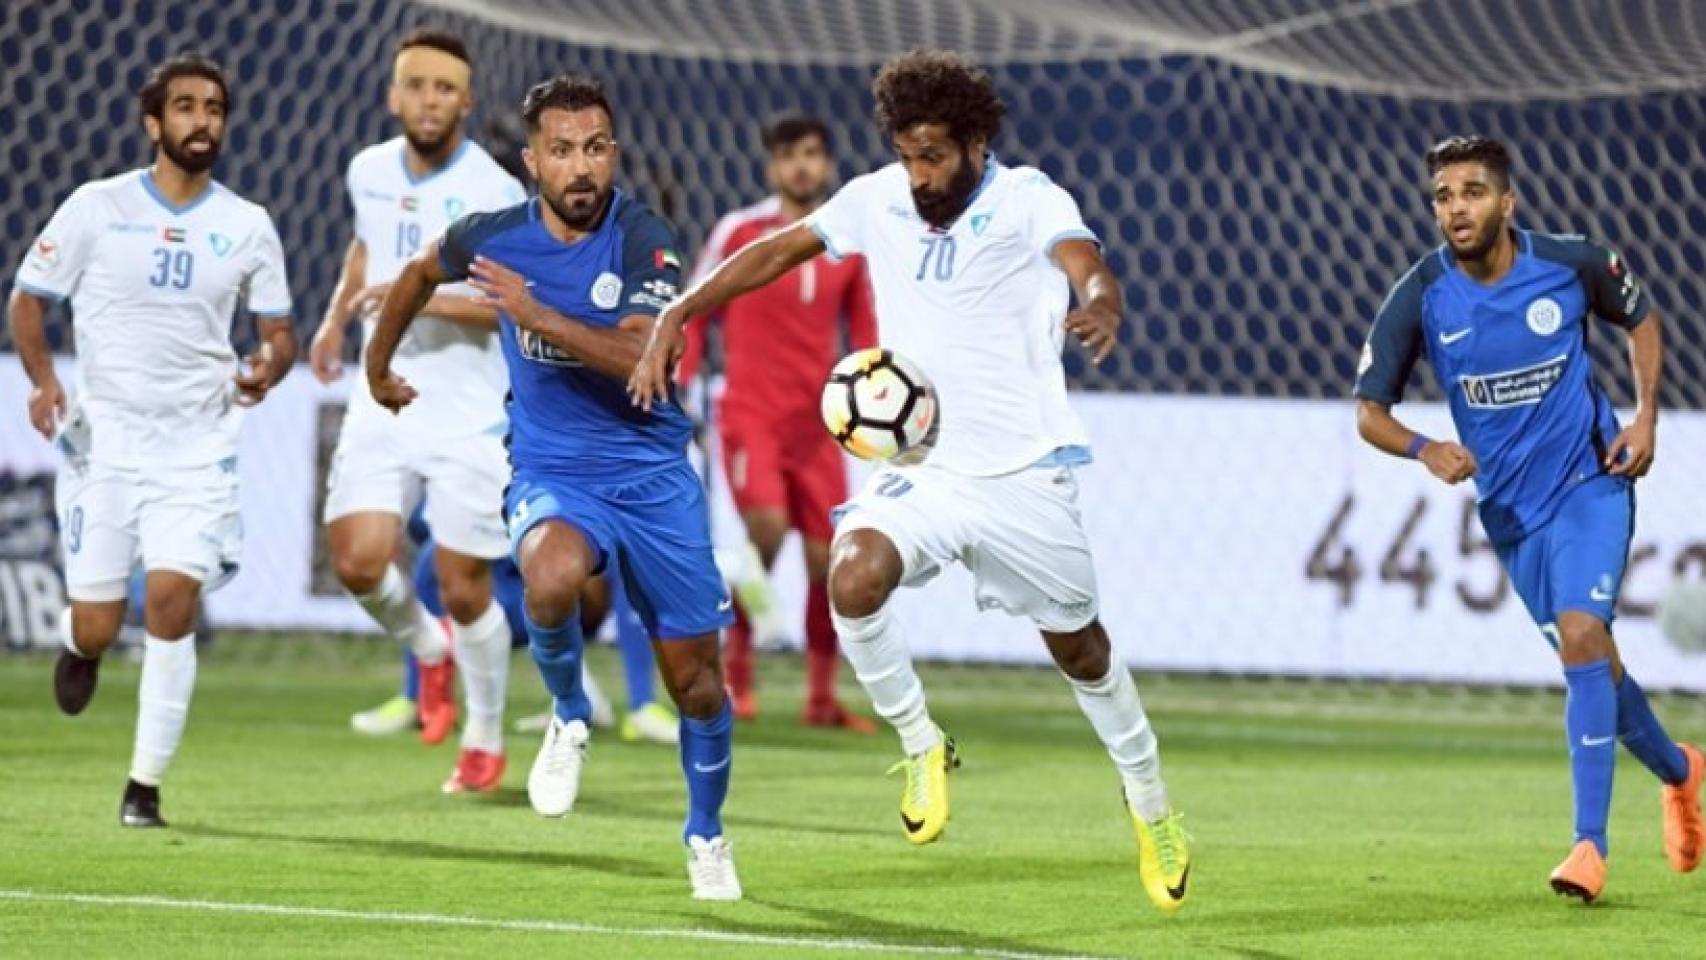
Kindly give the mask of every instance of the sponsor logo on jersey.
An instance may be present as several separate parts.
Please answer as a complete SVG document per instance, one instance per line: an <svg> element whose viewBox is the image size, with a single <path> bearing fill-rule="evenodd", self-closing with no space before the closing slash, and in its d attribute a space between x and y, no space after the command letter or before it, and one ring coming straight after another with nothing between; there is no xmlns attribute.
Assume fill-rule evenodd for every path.
<svg viewBox="0 0 1706 960"><path fill-rule="evenodd" d="M226 257L233 247L233 241L228 237L219 233L213 233L209 235L209 243L215 254L221 257Z"/></svg>
<svg viewBox="0 0 1706 960"><path fill-rule="evenodd" d="M679 270L682 266L678 254L674 250L667 248L654 249L654 268L659 269L671 268Z"/></svg>
<svg viewBox="0 0 1706 960"><path fill-rule="evenodd" d="M576 358L547 341L535 331L517 329L517 340L522 354L525 358L536 362L559 366L579 367L583 364Z"/></svg>
<svg viewBox="0 0 1706 960"><path fill-rule="evenodd" d="M1563 324L1563 310L1557 301L1548 297L1542 297L1530 303L1526 312L1526 321L1529 328L1537 335L1548 336L1557 332Z"/></svg>
<svg viewBox="0 0 1706 960"><path fill-rule="evenodd" d="M1533 366L1495 374L1461 376L1459 381L1468 405L1477 409L1502 409L1538 404L1562 378L1569 359L1567 353Z"/></svg>
<svg viewBox="0 0 1706 960"><path fill-rule="evenodd" d="M980 213L972 216L969 221L970 226L974 236L980 236L987 227L991 218L991 214L985 213Z"/></svg>
<svg viewBox="0 0 1706 960"><path fill-rule="evenodd" d="M677 285L665 278L657 277L644 282L641 289L633 294L629 299L630 304L647 306L661 310L676 297L678 290Z"/></svg>
<svg viewBox="0 0 1706 960"><path fill-rule="evenodd" d="M593 304L600 309L607 310L613 309L620 303L622 288L621 278L608 270L599 274L590 288L589 296Z"/></svg>
<svg viewBox="0 0 1706 960"><path fill-rule="evenodd" d="M182 243L186 241L187 237L187 232L184 228L176 227L168 227L163 229L162 234L162 238L165 242L178 243Z"/></svg>
<svg viewBox="0 0 1706 960"><path fill-rule="evenodd" d="M413 196L403 196L400 202L401 209L407 212L415 212L418 207L418 199Z"/></svg>
<svg viewBox="0 0 1706 960"><path fill-rule="evenodd" d="M43 237L37 241L34 252L36 261L40 264L47 267L55 267L59 261L59 248L56 242L48 238Z"/></svg>
<svg viewBox="0 0 1706 960"><path fill-rule="evenodd" d="M458 198L453 197L445 199L445 209L448 219L455 220L461 217L466 208L465 202Z"/></svg>

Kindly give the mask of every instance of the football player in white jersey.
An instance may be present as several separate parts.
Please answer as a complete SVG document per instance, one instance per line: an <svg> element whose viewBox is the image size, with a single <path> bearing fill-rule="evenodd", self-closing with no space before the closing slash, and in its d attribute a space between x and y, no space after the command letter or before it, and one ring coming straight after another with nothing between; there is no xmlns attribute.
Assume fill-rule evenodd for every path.
<svg viewBox="0 0 1706 960"><path fill-rule="evenodd" d="M144 127L156 150L149 168L85 184L68 196L23 258L10 304L10 326L32 390L28 416L44 437L55 438L66 457L56 488L71 620L54 678L57 703L68 715L82 712L94 694L101 655L120 634L133 566L146 570L144 623L146 634L133 758L119 817L124 826L161 826L159 786L181 738L196 677L195 616L200 597L235 573L241 542L236 455L242 408L258 403L289 370L297 352L289 318L291 303L281 243L267 210L230 192L210 176L225 134L230 99L221 68L201 57L180 56L154 70L139 94ZM45 300L70 300L78 365L70 397L57 378L43 327ZM259 319L260 349L240 366L231 343L232 322L239 304Z"/></svg>
<svg viewBox="0 0 1706 960"><path fill-rule="evenodd" d="M438 290L399 347L395 367L413 382L431 385L420 401L393 417L360 384L353 390L332 464L325 510L332 564L339 579L388 634L414 652L421 665L420 719L423 740L434 744L449 735L455 716L445 638L414 595L410 579L392 562L413 500L424 491L426 520L438 543L437 572L468 707L458 763L442 788L448 793L497 790L504 770L502 723L510 650L510 630L501 605L492 601L489 562L509 552L501 499L509 478L503 400L507 381L497 347L495 309L473 302L471 290L458 286ZM329 308L310 346L311 366L322 383L341 377L346 326L359 318L370 338L374 312L403 266L463 214L513 205L525 198L524 188L462 130L472 106L471 61L462 40L440 30L417 30L400 41L395 57L387 107L402 125L403 135L365 149L349 165L347 183L355 213L355 230Z"/></svg>
<svg viewBox="0 0 1706 960"><path fill-rule="evenodd" d="M922 465L882 468L839 513L832 550L830 598L842 647L879 713L897 728L907 755L900 816L911 843L935 841L949 820L946 773L956 762L954 745L932 721L904 639L887 601L895 588L929 581L948 562L959 561L974 574L977 604L1031 618L1118 769L1138 840L1143 887L1159 909L1176 910L1187 896L1189 842L1160 777L1157 744L1134 684L1100 624L1091 552L1076 503L1075 469L1091 460L1087 438L1068 401L1060 355L1065 333L1073 335L1099 363L1112 351L1121 320L1122 292L1070 195L1035 168L1002 166L987 150L1005 112L988 74L951 53L924 51L886 63L873 83L877 122L899 161L850 182L810 216L742 249L658 316L651 341L629 388L642 407L665 395L683 324L823 253L865 256L874 290L880 343L920 364L936 385L942 411L939 437Z"/></svg>

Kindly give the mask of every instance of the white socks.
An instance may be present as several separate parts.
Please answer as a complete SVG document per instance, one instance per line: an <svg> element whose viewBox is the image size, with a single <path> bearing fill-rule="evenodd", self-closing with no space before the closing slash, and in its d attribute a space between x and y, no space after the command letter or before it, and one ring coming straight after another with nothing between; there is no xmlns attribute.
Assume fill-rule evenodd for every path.
<svg viewBox="0 0 1706 960"><path fill-rule="evenodd" d="M832 617L845 655L853 667L856 676L870 697L875 711L893 726L901 737L904 752L909 756L927 751L941 742L941 733L928 714L923 689L897 624L886 604L873 614L862 618L848 618L832 611Z"/></svg>
<svg viewBox="0 0 1706 960"><path fill-rule="evenodd" d="M193 633L177 640L166 641L147 634L140 682L138 714L130 779L147 786L159 785L180 743L196 678L197 664L195 637Z"/></svg>
<svg viewBox="0 0 1706 960"><path fill-rule="evenodd" d="M443 661L447 646L443 631L415 596L411 585L394 564L387 564L383 580L373 592L355 596L356 600L383 629L385 633L413 653L424 665L435 665Z"/></svg>
<svg viewBox="0 0 1706 960"><path fill-rule="evenodd" d="M502 726L509 666L511 632L501 605L493 600L471 625L452 623L455 661L463 683L467 714L461 742L462 748L497 753L502 751Z"/></svg>
<svg viewBox="0 0 1706 960"><path fill-rule="evenodd" d="M1153 821L1167 814L1169 806L1165 787L1161 779L1158 745L1129 671L1115 652L1110 652L1110 672L1099 680L1087 682L1067 677L1083 713L1089 720L1121 774L1128 804L1147 821Z"/></svg>

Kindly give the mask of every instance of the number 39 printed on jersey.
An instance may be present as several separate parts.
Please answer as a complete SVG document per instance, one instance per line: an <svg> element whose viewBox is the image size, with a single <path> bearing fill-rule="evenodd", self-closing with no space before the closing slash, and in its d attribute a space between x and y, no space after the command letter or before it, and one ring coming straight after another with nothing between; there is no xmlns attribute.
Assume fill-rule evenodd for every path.
<svg viewBox="0 0 1706 960"><path fill-rule="evenodd" d="M180 290L187 290L191 284L193 276L193 255L188 249L160 247L153 250L153 269L148 282L153 286L161 288L169 287Z"/></svg>

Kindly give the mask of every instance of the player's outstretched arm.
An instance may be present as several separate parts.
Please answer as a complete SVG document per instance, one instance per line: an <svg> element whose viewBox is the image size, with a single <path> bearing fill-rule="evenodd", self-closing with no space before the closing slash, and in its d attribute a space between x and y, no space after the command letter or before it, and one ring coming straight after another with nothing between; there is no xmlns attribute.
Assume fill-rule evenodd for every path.
<svg viewBox="0 0 1706 960"><path fill-rule="evenodd" d="M671 380L670 370L682 350L682 328L690 318L717 309L735 297L772 282L792 269L826 251L822 240L807 221L799 221L748 246L726 260L663 309L651 323L651 329L637 362L627 371L629 396L635 405L649 411L654 401L667 397Z"/></svg>
<svg viewBox="0 0 1706 960"><path fill-rule="evenodd" d="M366 268L366 249L362 241L357 237L352 239L344 255L338 279L324 315L310 343L309 356L311 370L320 383L329 384L340 378L343 372L343 355L347 325L353 317L358 297L364 292Z"/></svg>
<svg viewBox="0 0 1706 960"><path fill-rule="evenodd" d="M519 273L483 256L476 256L470 266L469 283L483 293L480 302L487 307L508 314L519 329L538 336L595 371L620 380L627 376L639 357L652 318L648 315L629 315L612 327L593 326L541 304L532 295L529 282Z"/></svg>
<svg viewBox="0 0 1706 960"><path fill-rule="evenodd" d="M1628 332L1631 365L1637 398L1637 410L1634 420L1620 432L1607 451L1605 466L1610 474L1642 477L1651 469L1656 450L1656 425L1658 413L1658 392L1662 376L1664 350L1661 318L1657 309L1649 309L1645 319Z"/></svg>
<svg viewBox="0 0 1706 960"><path fill-rule="evenodd" d="M53 365L52 356L45 331L46 306L43 299L20 288L15 288L9 303L9 326L14 344L32 388L28 403L28 411L31 424L44 438L51 440L66 409L66 397Z"/></svg>
<svg viewBox="0 0 1706 960"><path fill-rule="evenodd" d="M295 362L298 350L292 323L289 317L259 317L260 345L256 352L245 358L244 365L235 379L238 390L238 402L246 407L261 402L269 391L286 377Z"/></svg>
<svg viewBox="0 0 1706 960"><path fill-rule="evenodd" d="M1055 261L1067 275L1080 305L1064 319L1065 330L1079 340L1082 347L1090 352L1094 363L1099 364L1108 358L1116 344L1123 313L1123 295L1118 281L1107 265L1097 244L1089 239L1072 238L1059 241L1052 252Z"/></svg>
<svg viewBox="0 0 1706 960"><path fill-rule="evenodd" d="M1476 461L1468 449L1453 441L1434 441L1410 429L1392 415L1389 405L1367 397L1358 399L1357 422L1359 436L1374 447L1394 456L1421 460L1433 475L1449 484L1456 484L1473 476L1477 469Z"/></svg>
<svg viewBox="0 0 1706 960"><path fill-rule="evenodd" d="M430 300L436 287L447 279L440 264L438 242L433 242L407 264L392 283L380 307L373 336L365 351L364 364L369 388L375 401L396 413L413 400L417 394L413 387L391 370L390 364L401 338L414 319Z"/></svg>

